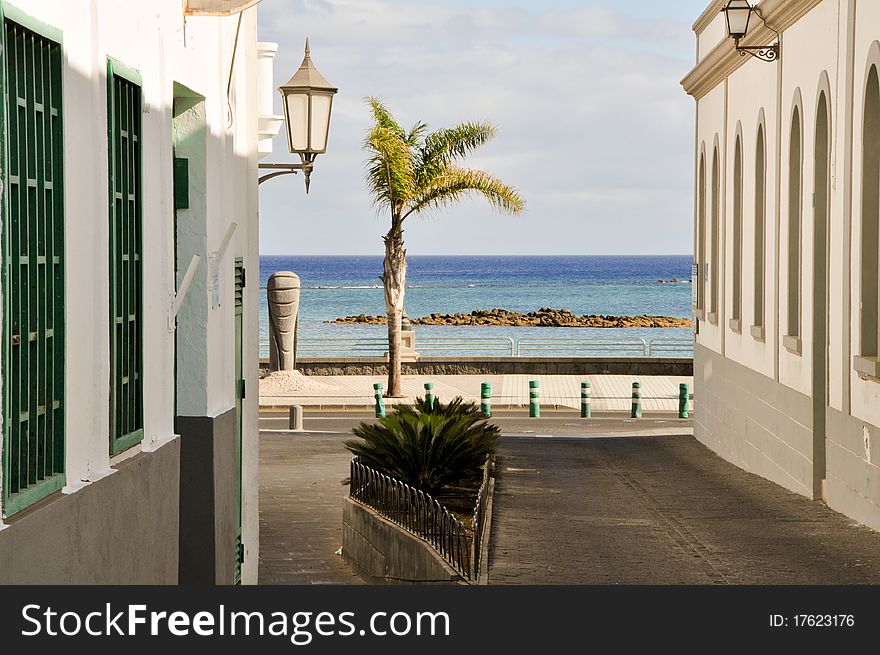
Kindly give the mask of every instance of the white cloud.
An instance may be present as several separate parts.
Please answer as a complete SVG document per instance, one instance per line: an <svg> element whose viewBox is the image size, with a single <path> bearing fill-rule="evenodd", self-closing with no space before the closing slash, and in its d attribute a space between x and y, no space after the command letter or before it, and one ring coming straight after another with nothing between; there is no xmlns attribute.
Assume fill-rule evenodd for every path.
<svg viewBox="0 0 880 655"><path fill-rule="evenodd" d="M523 191L529 212L521 218L498 217L477 199L429 221L416 221L408 228L409 252L423 254L452 252L503 253L688 252L691 246L692 104L677 84L692 62L693 44L689 24L625 15L609 2L570 9L529 10L511 6L394 0L268 0L260 5L261 39L281 42L275 71L278 83L285 81L300 62L304 36L311 37L313 59L324 75L340 87L335 106L328 154L318 159L310 198L284 177L261 189L262 248L266 254L380 253L383 221L376 218L364 185L361 144L369 119L362 97L376 94L384 99L405 125L422 119L434 128L472 119L490 120L501 128L498 138L474 157L470 164L487 169ZM285 142L276 141L276 158L283 157Z"/></svg>

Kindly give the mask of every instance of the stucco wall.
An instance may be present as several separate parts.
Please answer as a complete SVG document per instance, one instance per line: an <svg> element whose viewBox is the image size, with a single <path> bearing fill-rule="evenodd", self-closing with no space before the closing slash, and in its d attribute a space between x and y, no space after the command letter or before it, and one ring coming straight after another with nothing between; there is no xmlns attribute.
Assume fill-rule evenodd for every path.
<svg viewBox="0 0 880 655"><path fill-rule="evenodd" d="M343 509L343 529L342 552L345 559L361 577L374 584L465 584L462 579L433 549L430 545L380 516L365 506L349 498L345 498Z"/></svg>
<svg viewBox="0 0 880 655"><path fill-rule="evenodd" d="M116 467L106 476L81 486L75 493L54 495L16 518L0 531L0 584L175 584L178 579L178 550L177 545L178 513L179 442L176 438L153 452L142 453Z"/></svg>
<svg viewBox="0 0 880 655"><path fill-rule="evenodd" d="M876 444L880 423L880 381L856 373L853 363L859 342L863 106L869 66L880 65L880 3L857 0L774 0L763 3L769 24L780 29L780 59L770 64L747 58L733 66L729 60L704 79L719 80L709 91L692 86L698 99L697 152L706 151L707 171L711 171L711 150L716 136L723 153L722 200L724 294L717 326L700 321L695 358L695 432L699 439L733 462L808 496L824 497L832 507L877 528L880 484ZM763 344L750 333L753 279L755 129L762 109L767 137L766 332ZM800 353L784 348L789 298L789 150L793 108L797 106L802 122L802 174L800 236L794 252L800 261ZM737 133L743 137L743 327L741 335L729 326L733 287L733 147ZM823 92L828 100L830 157L826 254L816 251L818 229L815 180L818 103ZM825 259L827 278L818 275L817 256ZM825 325L827 341L815 337L813 327ZM715 39L708 23L700 24L706 38Z"/></svg>
<svg viewBox="0 0 880 655"><path fill-rule="evenodd" d="M192 185L191 193L201 193L204 210L198 253L202 260L180 316L201 339L180 344L199 348L199 366L185 369L198 375L186 388L194 393L199 410L186 413L211 417L235 407L233 295L234 258L242 257L254 281L258 270L257 93L256 13L252 8L243 14L229 96L227 90L238 18L184 17L180 0L158 0L147 3L125 3L114 0L21 0L13 3L33 18L63 32L63 101L64 105L66 298L65 333L66 369L65 428L67 481L90 480L107 474L113 465L174 439L174 330L169 328L169 312L179 280L174 254L173 152L172 119L175 83L204 97L204 173L201 185ZM112 459L109 455L109 251L106 71L109 56L140 72L143 82L143 258L144 442ZM251 392L244 402L243 515L245 548L250 551L243 572L244 582L256 582L258 553L257 394ZM251 390L258 388L258 301L256 287L244 290L244 375ZM214 300L211 260L232 223L238 224L224 257L215 256L218 304ZM79 485L70 483L65 492L78 493ZM188 302L204 310L189 313ZM185 270L190 258L178 263Z"/></svg>

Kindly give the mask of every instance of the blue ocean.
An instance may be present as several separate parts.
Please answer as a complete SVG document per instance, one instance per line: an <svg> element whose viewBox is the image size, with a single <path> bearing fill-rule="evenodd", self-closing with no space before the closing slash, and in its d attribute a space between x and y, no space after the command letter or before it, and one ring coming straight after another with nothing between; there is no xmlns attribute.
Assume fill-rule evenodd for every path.
<svg viewBox="0 0 880 655"><path fill-rule="evenodd" d="M567 308L576 314L631 315L646 314L689 318L691 314L691 256L412 256L408 258L406 309L410 317L498 308L527 312L544 307ZM298 338L347 339L380 338L388 334L385 326L328 324L337 317L360 314L383 315L385 311L381 282L382 258L378 256L262 256L260 262L261 342L266 349L268 326L265 286L271 273L290 270L300 276L302 288ZM690 329L622 329L450 326L416 326L417 339L438 337L469 338L503 337L528 339L583 337L690 337Z"/></svg>

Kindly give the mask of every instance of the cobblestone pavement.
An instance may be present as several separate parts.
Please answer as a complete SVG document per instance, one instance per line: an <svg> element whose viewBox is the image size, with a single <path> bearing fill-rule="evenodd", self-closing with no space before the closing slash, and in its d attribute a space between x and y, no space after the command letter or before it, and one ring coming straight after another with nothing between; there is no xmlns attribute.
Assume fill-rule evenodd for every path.
<svg viewBox="0 0 880 655"><path fill-rule="evenodd" d="M807 500L725 462L689 436L587 439L527 438L505 439L499 452L489 562L489 584L880 584L880 533L861 527L819 502Z"/></svg>
<svg viewBox="0 0 880 655"><path fill-rule="evenodd" d="M340 482L349 476L350 453L341 444L351 433L314 434L310 433L280 433L270 434L263 432L260 439L260 545L259 584L364 584L336 552L341 546L342 520L342 500L349 489Z"/></svg>

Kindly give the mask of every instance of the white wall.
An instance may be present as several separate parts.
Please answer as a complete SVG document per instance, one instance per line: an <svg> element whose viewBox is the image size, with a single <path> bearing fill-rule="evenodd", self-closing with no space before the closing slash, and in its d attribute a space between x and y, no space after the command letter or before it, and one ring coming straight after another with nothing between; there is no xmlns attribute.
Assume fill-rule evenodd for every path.
<svg viewBox="0 0 880 655"><path fill-rule="evenodd" d="M244 12L235 67L230 125L226 90L238 17L184 19L180 0L157 0L147 3L124 3L112 0L22 0L15 5L32 17L63 31L63 64L65 172L66 307L66 433L68 494L112 472L109 451L109 301L106 77L108 55L140 72L143 82L144 413L145 435L143 443L116 457L121 460L174 439L173 332L166 326L175 288L172 157L172 115L173 85L176 81L204 96L207 127L206 214L206 248L192 293L209 308L201 326L205 340L202 403L190 403L202 415L215 416L235 407L232 267L236 256L243 256L250 274L245 307L245 376L249 381L244 422L244 537L248 551L243 580L256 581L257 545L257 405L258 353L257 96L256 9ZM231 222L238 224L233 241L219 267L221 306L211 308L208 255L218 248Z"/></svg>

